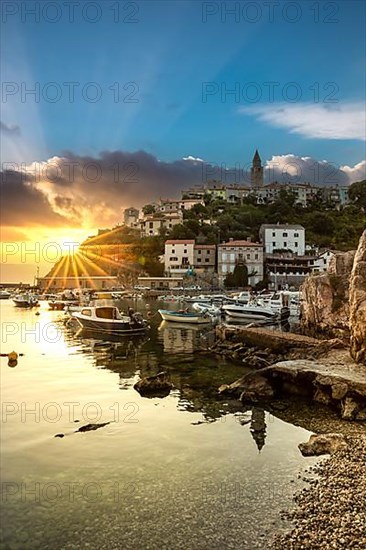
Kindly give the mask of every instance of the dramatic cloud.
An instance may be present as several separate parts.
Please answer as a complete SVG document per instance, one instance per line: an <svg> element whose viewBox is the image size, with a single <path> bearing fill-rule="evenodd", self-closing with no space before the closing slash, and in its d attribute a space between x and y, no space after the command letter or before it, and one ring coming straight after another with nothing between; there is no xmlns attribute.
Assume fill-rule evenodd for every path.
<svg viewBox="0 0 366 550"><path fill-rule="evenodd" d="M290 154L285 155L273 156L271 160L267 161L265 167L265 178L266 182L276 181L283 182L308 182L325 187L335 185L347 185L355 181L365 179L366 173L366 161L362 161L353 167L338 167L335 163L327 161L318 161L310 157L300 157Z"/></svg>
<svg viewBox="0 0 366 550"><path fill-rule="evenodd" d="M66 225L75 225L77 221L56 212L52 207L49 201L46 193L41 190L37 189L35 179L28 174L14 171L6 171L0 173L0 188L1 204L0 209L2 226L21 227L36 225L59 227Z"/></svg>
<svg viewBox="0 0 366 550"><path fill-rule="evenodd" d="M6 124L2 121L0 121L0 129L1 133L2 133L9 136L16 136L20 135L20 127L16 125L8 125Z"/></svg>
<svg viewBox="0 0 366 550"><path fill-rule="evenodd" d="M298 134L307 138L328 139L347 139L366 140L366 121L365 108L364 103L338 104L322 103L284 104L258 105L238 108L241 114L256 116L259 120L269 124L275 127L288 129L292 133Z"/></svg>
<svg viewBox="0 0 366 550"><path fill-rule="evenodd" d="M83 228L110 227L122 221L123 208L133 205L138 207L161 198L179 198L182 189L204 184L213 179L227 183L249 183L251 163L239 169L227 169L209 164L197 157L188 156L184 159L171 162L164 162L143 151L131 153L120 151L102 153L99 158L78 156L70 152L63 157L54 157L45 162L34 162L21 172L11 171L3 172L1 182L2 206L2 222L4 226L21 227L39 224L49 228L66 227L79 227ZM366 161L362 161L354 167L347 166L340 168L329 162L288 154L274 157L264 163L265 181L294 182L309 182L324 186L339 184L348 184L365 178Z"/></svg>

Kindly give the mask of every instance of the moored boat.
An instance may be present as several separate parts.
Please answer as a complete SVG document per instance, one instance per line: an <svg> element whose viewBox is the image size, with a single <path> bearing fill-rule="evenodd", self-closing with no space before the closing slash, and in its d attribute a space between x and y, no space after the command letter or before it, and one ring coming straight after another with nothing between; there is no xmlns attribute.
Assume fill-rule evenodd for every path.
<svg viewBox="0 0 366 550"><path fill-rule="evenodd" d="M149 327L147 322L140 313L135 313L131 310L130 315L123 315L116 306L86 306L79 312L73 313L71 317L77 320L84 329L96 331L103 333L109 332L113 333L134 335L144 333Z"/></svg>
<svg viewBox="0 0 366 550"><path fill-rule="evenodd" d="M0 290L0 299L9 299L11 297L11 293L5 290Z"/></svg>
<svg viewBox="0 0 366 550"><path fill-rule="evenodd" d="M13 301L16 307L21 307L26 308L33 307L37 305L38 305L38 297L30 293L26 293L24 294L18 294L13 297Z"/></svg>
<svg viewBox="0 0 366 550"><path fill-rule="evenodd" d="M187 323L200 324L209 323L213 320L210 316L204 313L189 312L185 310L174 311L158 309L159 313L164 321L170 321L182 323Z"/></svg>
<svg viewBox="0 0 366 550"><path fill-rule="evenodd" d="M222 309L227 316L234 318L239 318L261 320L261 319L268 320L275 320L279 317L279 313L274 311L270 308L266 307L254 302L250 304L223 304Z"/></svg>

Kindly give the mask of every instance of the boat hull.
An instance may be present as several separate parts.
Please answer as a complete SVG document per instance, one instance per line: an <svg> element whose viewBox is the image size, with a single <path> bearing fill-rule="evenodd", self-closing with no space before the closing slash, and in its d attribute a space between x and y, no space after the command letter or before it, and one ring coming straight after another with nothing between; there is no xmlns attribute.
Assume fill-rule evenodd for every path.
<svg viewBox="0 0 366 550"><path fill-rule="evenodd" d="M177 312L162 310L158 310L163 320L166 321L182 323L193 324L207 324L211 322L210 318L195 314L184 313L180 314Z"/></svg>
<svg viewBox="0 0 366 550"><path fill-rule="evenodd" d="M274 320L279 316L272 311L258 308L252 308L248 307L248 308L242 307L244 308L236 308L228 306L224 306L222 308L226 315L233 318L247 319L260 320Z"/></svg>
<svg viewBox="0 0 366 550"><path fill-rule="evenodd" d="M83 329L90 331L95 331L103 333L108 332L112 333L136 335L145 333L149 326L135 327L131 327L129 323L120 322L111 320L105 321L89 319L82 318L76 315L73 315L79 322Z"/></svg>

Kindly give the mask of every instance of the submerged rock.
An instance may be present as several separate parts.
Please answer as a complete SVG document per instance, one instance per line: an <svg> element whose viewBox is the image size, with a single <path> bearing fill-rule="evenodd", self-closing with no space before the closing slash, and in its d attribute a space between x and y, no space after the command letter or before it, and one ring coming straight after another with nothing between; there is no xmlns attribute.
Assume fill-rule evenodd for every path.
<svg viewBox="0 0 366 550"><path fill-rule="evenodd" d="M350 352L352 357L356 362L366 364L366 230L362 234L355 257L352 271L350 281L349 303L350 315L349 319L350 337Z"/></svg>
<svg viewBox="0 0 366 550"><path fill-rule="evenodd" d="M156 375L143 378L136 383L134 387L142 396L151 397L164 397L168 395L173 387L173 384L168 380L167 373L163 371Z"/></svg>
<svg viewBox="0 0 366 550"><path fill-rule="evenodd" d="M343 434L337 433L329 433L325 434L311 435L308 442L304 443L301 443L298 445L299 449L304 456L316 456L326 454L332 454L339 450L345 449L348 447L347 443Z"/></svg>

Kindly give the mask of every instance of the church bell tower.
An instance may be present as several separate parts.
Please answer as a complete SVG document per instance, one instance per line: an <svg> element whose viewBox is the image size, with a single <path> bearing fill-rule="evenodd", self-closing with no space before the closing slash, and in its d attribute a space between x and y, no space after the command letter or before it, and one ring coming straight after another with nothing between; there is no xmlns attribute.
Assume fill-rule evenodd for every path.
<svg viewBox="0 0 366 550"><path fill-rule="evenodd" d="M254 187L262 187L264 182L263 179L263 169L260 156L259 155L258 150L256 150L253 158L251 172L251 186Z"/></svg>

